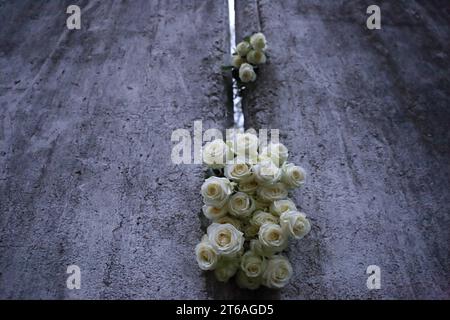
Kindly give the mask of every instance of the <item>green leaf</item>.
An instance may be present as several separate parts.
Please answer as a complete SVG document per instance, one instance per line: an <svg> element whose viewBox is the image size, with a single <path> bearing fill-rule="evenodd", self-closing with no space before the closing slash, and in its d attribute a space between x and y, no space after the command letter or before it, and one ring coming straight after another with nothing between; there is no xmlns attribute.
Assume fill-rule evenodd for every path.
<svg viewBox="0 0 450 320"><path fill-rule="evenodd" d="M245 36L247 37L244 37L243 41L245 41L249 43L250 43L250 36Z"/></svg>

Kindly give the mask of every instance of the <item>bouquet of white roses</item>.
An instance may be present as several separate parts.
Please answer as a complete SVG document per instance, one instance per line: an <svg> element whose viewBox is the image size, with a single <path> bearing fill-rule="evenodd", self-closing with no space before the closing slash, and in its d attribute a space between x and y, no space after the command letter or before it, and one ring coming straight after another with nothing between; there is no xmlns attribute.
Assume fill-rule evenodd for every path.
<svg viewBox="0 0 450 320"><path fill-rule="evenodd" d="M304 213L300 212L292 200L288 198L288 191L298 187L305 183L306 174L303 168L287 162L288 150L282 143L271 143L266 146L260 146L257 135L249 133L236 133L231 142L225 142L219 138L205 145L203 149L203 162L216 173L205 180L201 188L204 204L202 211L211 222L205 235L195 249L198 265L203 270L212 270L219 281L227 282L234 275L240 288L256 289L261 285L273 288L282 288L287 284L294 271L288 259L281 252L287 248L289 238L301 239L312 229Z"/></svg>
<svg viewBox="0 0 450 320"><path fill-rule="evenodd" d="M231 57L231 65L222 67L225 70L232 70L233 77L235 78L240 89L244 87L245 83L254 82L258 76L256 72L258 65L265 64L267 60L267 56L266 52L267 44L264 34L260 33L256 33L246 38L236 46L236 50Z"/></svg>

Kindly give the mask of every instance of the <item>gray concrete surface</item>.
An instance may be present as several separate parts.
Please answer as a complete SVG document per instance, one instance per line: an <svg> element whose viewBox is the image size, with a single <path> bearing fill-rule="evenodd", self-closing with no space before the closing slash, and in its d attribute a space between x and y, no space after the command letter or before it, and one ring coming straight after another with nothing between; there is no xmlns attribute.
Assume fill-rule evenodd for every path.
<svg viewBox="0 0 450 320"><path fill-rule="evenodd" d="M450 298L449 271L449 154L449 13L444 1L382 1L382 31L365 30L365 10L368 3L343 1L237 1L238 38L251 29L264 31L270 41L271 63L264 67L254 90L243 99L247 126L281 128L283 142L290 148L293 161L303 164L310 174L306 188L295 193L295 199L310 216L314 229L304 241L292 243L288 253L295 267L294 281L281 292L266 290L251 292L238 290L234 284L222 285L198 269L192 251L206 227L200 216L201 200L198 191L205 175L201 166L173 165L170 161L172 130L179 128L192 129L194 120L202 119L204 127L227 128L232 122L226 83L219 70L228 54L228 22L226 1L82 1L82 31L67 31L65 10L70 1L0 1L0 299L17 298L85 299L266 298L298 299L325 298ZM368 264L378 264L382 271L382 290L367 291L365 270ZM81 290L66 290L66 267L71 264L81 266Z"/></svg>
<svg viewBox="0 0 450 320"><path fill-rule="evenodd" d="M313 225L312 233L300 243L290 245L289 257L294 262L295 280L280 293L280 298L290 299L303 298L411 298L450 298L450 125L449 71L450 13L447 1L299 1L237 0L237 40L254 31L263 31L269 42L270 64L263 67L254 88L245 94L243 104L247 127L280 129L283 141L290 148L292 161L304 165L309 173L309 180L304 190L295 193L295 198L311 218ZM382 30L370 31L365 26L367 5L377 4L381 7ZM365 268L372 263L381 267L381 290L367 291Z"/></svg>
<svg viewBox="0 0 450 320"><path fill-rule="evenodd" d="M201 166L171 164L171 132L178 128L192 129L194 120L202 119L204 127L226 128L232 120L220 68L228 54L228 18L227 1L77 1L82 10L82 30L70 32L65 26L67 6L73 1L33 1L0 1L0 277L0 298L117 298L121 299L170 298L209 298L211 285L196 265L193 249L203 234L199 217L202 202L198 191L205 175ZM75 263L81 267L81 290L66 290L66 267Z"/></svg>

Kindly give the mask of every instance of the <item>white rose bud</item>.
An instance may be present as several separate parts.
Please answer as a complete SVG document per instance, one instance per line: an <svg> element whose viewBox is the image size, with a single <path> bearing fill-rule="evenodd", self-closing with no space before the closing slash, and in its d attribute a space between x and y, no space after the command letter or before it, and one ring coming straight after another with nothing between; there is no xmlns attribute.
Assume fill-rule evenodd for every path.
<svg viewBox="0 0 450 320"><path fill-rule="evenodd" d="M258 210L259 211L255 211L250 220L250 224L257 226L259 231L259 227L266 223L270 223L277 224L279 221L279 219L270 213L264 211Z"/></svg>
<svg viewBox="0 0 450 320"><path fill-rule="evenodd" d="M238 156L236 162L240 163L244 162L250 164L256 163L258 155L258 137L251 133L237 133L232 137L232 141L230 143L232 151Z"/></svg>
<svg viewBox="0 0 450 320"><path fill-rule="evenodd" d="M240 66L239 71L239 77L242 82L246 83L255 81L257 77L252 65L251 65L247 63L244 63Z"/></svg>
<svg viewBox="0 0 450 320"><path fill-rule="evenodd" d="M249 63L256 65L261 64L265 64L267 59L266 56L263 51L256 50L252 50L247 54L246 58Z"/></svg>
<svg viewBox="0 0 450 320"><path fill-rule="evenodd" d="M245 163L238 163L234 164L227 164L225 167L224 171L224 175L229 179L235 181L240 181L247 180L251 177L252 173L250 167L250 166Z"/></svg>
<svg viewBox="0 0 450 320"><path fill-rule="evenodd" d="M262 275L265 270L267 263L266 259L252 251L248 251L242 256L241 261L241 268L244 273L249 277L258 277Z"/></svg>
<svg viewBox="0 0 450 320"><path fill-rule="evenodd" d="M205 205L202 208L203 213L208 219L215 220L224 216L227 214L227 207L225 206L221 207L217 207Z"/></svg>
<svg viewBox="0 0 450 320"><path fill-rule="evenodd" d="M252 167L252 170L254 174L255 179L259 184L264 185L272 185L276 183L281 179L282 173L281 169L276 166L271 160L264 160L257 164Z"/></svg>
<svg viewBox="0 0 450 320"><path fill-rule="evenodd" d="M252 47L256 50L265 50L266 48L266 39L263 33L254 33L250 38L250 43Z"/></svg>
<svg viewBox="0 0 450 320"><path fill-rule="evenodd" d="M270 212L274 215L278 217L284 212L288 211L297 210L296 206L292 200L288 199L283 199L285 200L277 200L273 202L270 206Z"/></svg>
<svg viewBox="0 0 450 320"><path fill-rule="evenodd" d="M259 198L263 201L267 201L271 202L272 201L281 200L286 198L288 194L288 192L284 184L282 183L275 183L277 184L266 186L260 186L257 190L257 194Z"/></svg>
<svg viewBox="0 0 450 320"><path fill-rule="evenodd" d="M239 260L234 258L225 258L221 257L214 271L217 280L221 282L227 282L231 277L235 275L239 267Z"/></svg>
<svg viewBox="0 0 450 320"><path fill-rule="evenodd" d="M219 255L231 257L236 255L240 252L243 247L244 241L243 233L238 230L232 225L227 223L227 224L212 223L207 229L208 240L213 248Z"/></svg>
<svg viewBox="0 0 450 320"><path fill-rule="evenodd" d="M284 232L292 236L297 239L301 239L310 232L311 228L310 222L307 219L305 214L297 211L288 211L283 213L280 217L280 224Z"/></svg>
<svg viewBox="0 0 450 320"><path fill-rule="evenodd" d="M213 248L209 242L207 238L206 239L204 238L195 248L196 257L198 265L199 265L200 269L205 270L213 270L216 266L218 261L218 257L216 252Z"/></svg>
<svg viewBox="0 0 450 320"><path fill-rule="evenodd" d="M263 246L259 240L260 239L253 239L251 240L250 241L250 250L254 252L259 255L266 257L270 257L274 255L275 251L270 248Z"/></svg>
<svg viewBox="0 0 450 320"><path fill-rule="evenodd" d="M250 241L250 249L253 253L254 252L259 255L267 257L267 256L271 256L270 255L268 252L264 252L264 250L261 243L258 239L253 239L251 240Z"/></svg>
<svg viewBox="0 0 450 320"><path fill-rule="evenodd" d="M241 270L239 270L236 276L236 282L239 288L243 289L247 289L254 290L259 288L263 279L260 277L249 277Z"/></svg>
<svg viewBox="0 0 450 320"><path fill-rule="evenodd" d="M249 217L251 213L255 210L255 206L253 198L247 194L243 192L238 192L230 197L228 205L229 210L230 214L236 217L240 218L244 218Z"/></svg>
<svg viewBox="0 0 450 320"><path fill-rule="evenodd" d="M237 52L239 56L244 57L246 56L251 49L250 43L247 42L247 41L243 41L239 43L236 48L236 52Z"/></svg>
<svg viewBox="0 0 450 320"><path fill-rule="evenodd" d="M214 176L205 180L201 188L201 192L204 201L206 205L217 207L223 207L226 203L228 199L232 192L231 182L226 178L214 177Z"/></svg>
<svg viewBox="0 0 450 320"><path fill-rule="evenodd" d="M280 225L271 223L266 223L261 226L259 230L258 238L262 246L262 250L266 255L272 253L280 252L286 248L288 243L288 239L286 235Z"/></svg>
<svg viewBox="0 0 450 320"><path fill-rule="evenodd" d="M228 215L226 215L224 216L219 218L214 221L214 222L222 224L226 224L228 223L233 225L236 229L240 230L242 229L242 225L241 221L235 218Z"/></svg>
<svg viewBox="0 0 450 320"><path fill-rule="evenodd" d="M293 273L293 269L288 259L281 255L276 255L268 260L268 264L265 271L263 275L263 284L270 288L279 289L285 286L289 281Z"/></svg>
<svg viewBox="0 0 450 320"><path fill-rule="evenodd" d="M242 192L244 192L248 194L254 194L256 191L258 187L258 184L252 175L248 180L240 181L238 185L238 190Z"/></svg>
<svg viewBox="0 0 450 320"><path fill-rule="evenodd" d="M203 162L211 168L216 169L223 168L225 164L233 158L233 153L229 147L224 141L220 139L216 139L206 144L203 149Z"/></svg>
<svg viewBox="0 0 450 320"><path fill-rule="evenodd" d="M244 63L246 62L245 58L244 58L239 55L232 55L231 59L231 63L233 67L238 68Z"/></svg>
<svg viewBox="0 0 450 320"><path fill-rule="evenodd" d="M289 154L288 150L283 144L279 143L270 143L261 150L260 156L260 160L262 160L271 159L274 164L279 167L287 160Z"/></svg>
<svg viewBox="0 0 450 320"><path fill-rule="evenodd" d="M306 175L306 173L304 169L291 163L287 164L287 163L282 166L282 182L290 189L292 189L300 186L305 183Z"/></svg>

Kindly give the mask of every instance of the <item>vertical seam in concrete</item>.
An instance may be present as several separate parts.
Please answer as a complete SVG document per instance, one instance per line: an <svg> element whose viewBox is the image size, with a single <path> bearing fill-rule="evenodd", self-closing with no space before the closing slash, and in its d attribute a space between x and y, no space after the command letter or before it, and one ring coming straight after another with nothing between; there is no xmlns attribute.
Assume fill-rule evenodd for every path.
<svg viewBox="0 0 450 320"><path fill-rule="evenodd" d="M261 18L260 5L260 1L258 0L256 0L256 10L257 20L258 30L254 30L258 32L261 31L262 31L262 23Z"/></svg>
<svg viewBox="0 0 450 320"><path fill-rule="evenodd" d="M232 94L233 116L233 126L238 129L243 129L245 121L242 106L242 97L239 96L239 92L236 81L232 76L231 86L232 84ZM235 0L228 0L229 23L230 41L230 56L236 46L236 26L235 22L236 20L235 7Z"/></svg>

